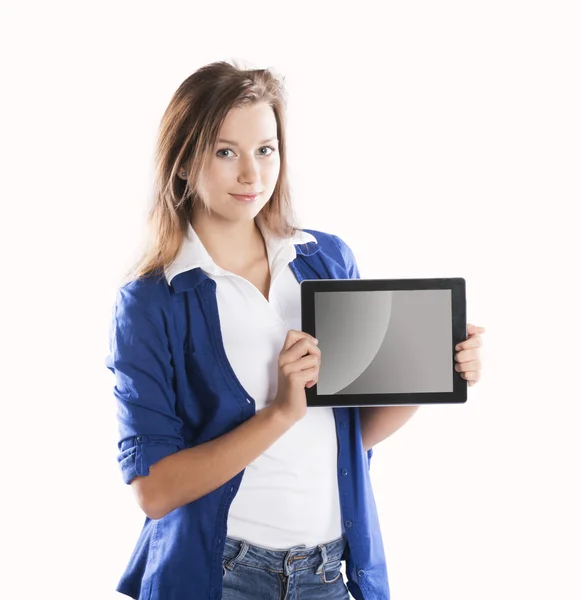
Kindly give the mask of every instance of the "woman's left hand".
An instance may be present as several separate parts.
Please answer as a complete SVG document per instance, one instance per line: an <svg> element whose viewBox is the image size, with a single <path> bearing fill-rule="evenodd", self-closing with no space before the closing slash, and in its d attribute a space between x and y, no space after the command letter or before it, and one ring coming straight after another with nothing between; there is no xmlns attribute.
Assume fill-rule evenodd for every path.
<svg viewBox="0 0 581 600"><path fill-rule="evenodd" d="M459 343L456 347L455 359L457 363L454 368L460 372L461 376L468 381L468 385L472 386L480 379L481 371L481 362L479 349L482 345L482 339L480 334L484 333L485 328L469 324L467 326L468 338L463 342Z"/></svg>

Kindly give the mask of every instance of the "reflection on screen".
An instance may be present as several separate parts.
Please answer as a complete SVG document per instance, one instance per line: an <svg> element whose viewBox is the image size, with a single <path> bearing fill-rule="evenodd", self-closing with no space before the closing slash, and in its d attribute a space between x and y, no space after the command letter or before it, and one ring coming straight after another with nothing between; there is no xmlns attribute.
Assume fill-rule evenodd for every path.
<svg viewBox="0 0 581 600"><path fill-rule="evenodd" d="M452 292L448 289L424 290L321 292L315 293L315 312L316 334L321 352L321 360L317 393L325 395L391 393L453 392L453 355L451 302Z"/></svg>

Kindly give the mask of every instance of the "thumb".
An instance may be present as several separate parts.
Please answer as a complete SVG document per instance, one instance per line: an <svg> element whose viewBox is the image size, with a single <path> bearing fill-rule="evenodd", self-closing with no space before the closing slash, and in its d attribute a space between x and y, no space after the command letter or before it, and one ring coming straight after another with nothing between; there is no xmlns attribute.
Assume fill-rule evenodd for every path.
<svg viewBox="0 0 581 600"><path fill-rule="evenodd" d="M297 342L304 338L311 339L314 343L318 343L318 340L309 334L298 330L288 330L283 349L287 350Z"/></svg>

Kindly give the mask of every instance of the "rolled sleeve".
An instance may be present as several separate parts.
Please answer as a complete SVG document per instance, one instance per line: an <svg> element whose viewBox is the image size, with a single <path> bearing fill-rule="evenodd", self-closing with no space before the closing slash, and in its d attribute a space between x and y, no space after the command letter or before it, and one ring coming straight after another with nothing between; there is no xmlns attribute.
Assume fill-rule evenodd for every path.
<svg viewBox="0 0 581 600"><path fill-rule="evenodd" d="M106 366L115 376L114 395L116 399L119 437L117 458L124 482L129 485L136 476L148 476L150 466L163 458L184 448L181 420L176 413L176 398L173 386L173 370L168 338L162 313L154 314L153 310L146 308L135 291L125 287L119 290L113 310L109 336L109 352L105 361Z"/></svg>

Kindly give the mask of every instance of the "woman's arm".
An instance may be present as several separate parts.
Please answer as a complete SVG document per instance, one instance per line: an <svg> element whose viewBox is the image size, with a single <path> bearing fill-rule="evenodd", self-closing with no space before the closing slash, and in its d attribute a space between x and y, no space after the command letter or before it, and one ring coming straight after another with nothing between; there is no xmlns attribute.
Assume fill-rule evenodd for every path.
<svg viewBox="0 0 581 600"><path fill-rule="evenodd" d="M206 442L180 451L167 456L150 467L150 475L142 477L137 477L131 482L138 502L144 512L152 519L159 519L175 509L193 501L213 491L231 479L255 460L281 436L294 425L295 421L286 416L275 403L261 410L244 422L225 434Z"/></svg>
<svg viewBox="0 0 581 600"><path fill-rule="evenodd" d="M360 413L361 431L364 448L366 452L375 445L388 437L404 425L416 412L419 406L380 406L378 407L360 407Z"/></svg>

